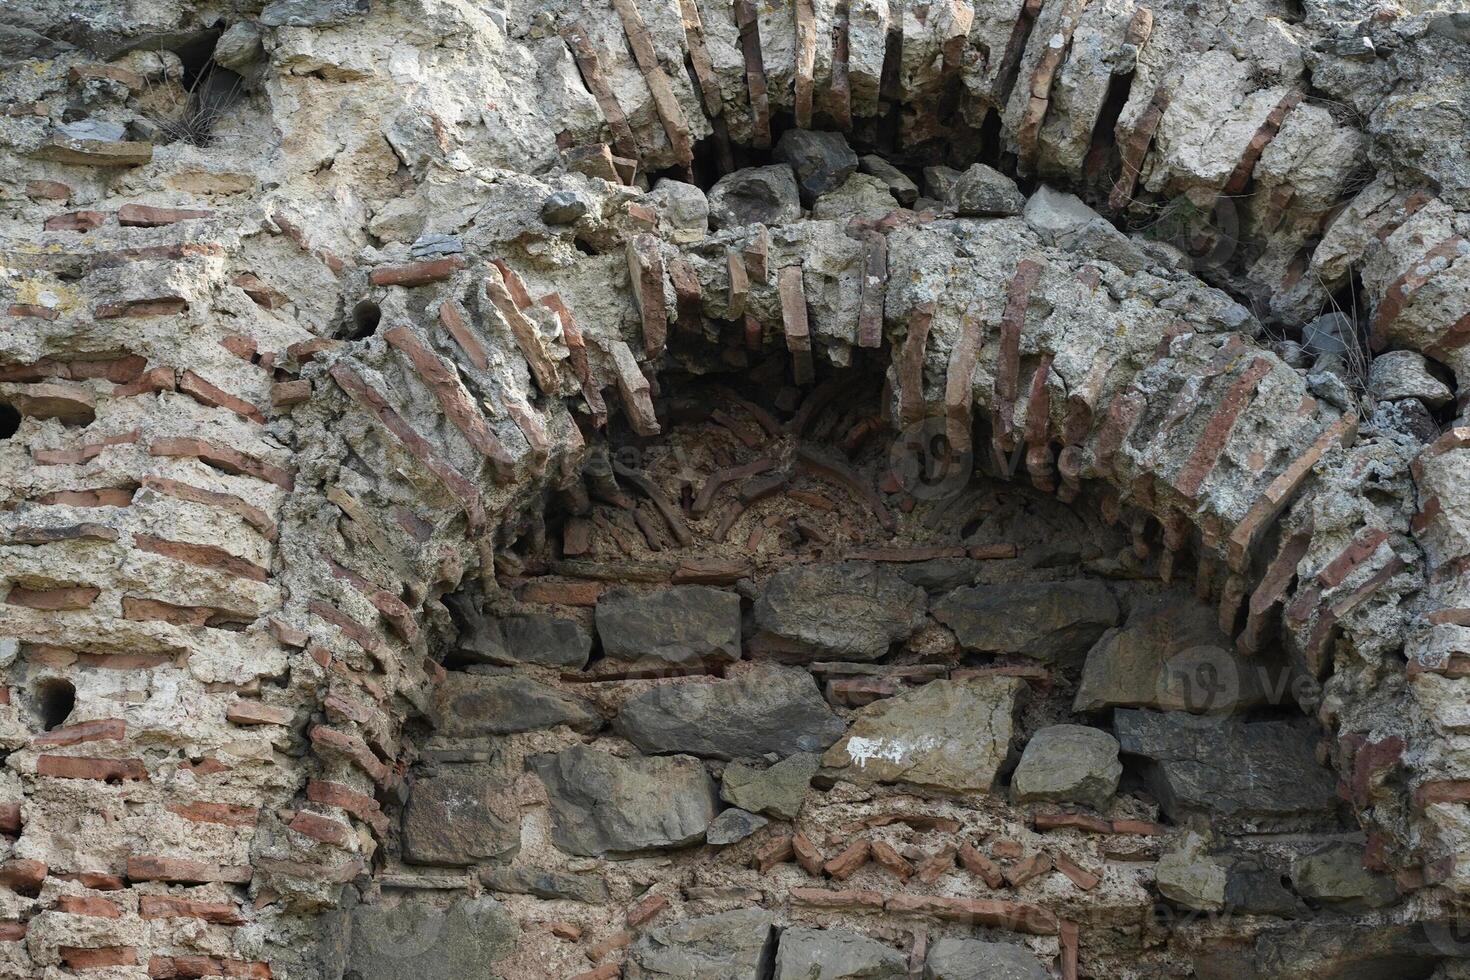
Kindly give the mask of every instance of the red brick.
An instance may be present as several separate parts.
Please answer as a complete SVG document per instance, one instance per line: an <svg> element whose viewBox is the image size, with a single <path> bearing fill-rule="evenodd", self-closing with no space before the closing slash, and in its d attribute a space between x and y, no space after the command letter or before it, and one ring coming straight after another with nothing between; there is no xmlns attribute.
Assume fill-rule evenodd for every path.
<svg viewBox="0 0 1470 980"><path fill-rule="evenodd" d="M65 202L69 200L72 193L71 187L58 181L48 180L31 180L25 186L25 194L33 200L53 200Z"/></svg>
<svg viewBox="0 0 1470 980"><path fill-rule="evenodd" d="M815 908L837 910L881 910L884 905L884 896L879 892L868 890L835 890L807 887L799 887L790 889L789 896L793 903Z"/></svg>
<svg viewBox="0 0 1470 980"><path fill-rule="evenodd" d="M74 779L87 779L111 782L136 781L148 781L148 772L142 760L48 755L40 755L37 760L37 774L41 776Z"/></svg>
<svg viewBox="0 0 1470 980"><path fill-rule="evenodd" d="M947 845L938 852L927 857L918 863L916 870L916 876L919 881L931 885L938 881L943 875L954 868L957 852L957 847Z"/></svg>
<svg viewBox="0 0 1470 980"><path fill-rule="evenodd" d="M203 489L181 481L162 477L146 476L141 480L144 487L162 494L190 502L221 509L238 516L268 540L274 541L277 536L277 525L263 510L231 494Z"/></svg>
<svg viewBox="0 0 1470 980"><path fill-rule="evenodd" d="M344 848L354 836L350 827L336 820L303 810L297 812L288 825L289 829L321 842Z"/></svg>
<svg viewBox="0 0 1470 980"><path fill-rule="evenodd" d="M63 611L87 609L100 594L100 589L89 586L73 586L48 589L29 589L19 585L14 585L7 595L6 602L11 605L20 606L45 611Z"/></svg>
<svg viewBox="0 0 1470 980"><path fill-rule="evenodd" d="M129 505L135 490L127 487L101 488L90 490L59 490L40 495L36 499L37 504L50 505L62 505L76 507L124 507Z"/></svg>
<svg viewBox="0 0 1470 980"><path fill-rule="evenodd" d="M1085 870L1064 854L1056 853L1052 859L1055 869L1070 879L1080 890L1089 891L1097 886L1102 879L1099 875Z"/></svg>
<svg viewBox="0 0 1470 980"><path fill-rule="evenodd" d="M570 980L613 980L622 976L622 965L617 963L609 963L575 975Z"/></svg>
<svg viewBox="0 0 1470 980"><path fill-rule="evenodd" d="M664 300L663 267L659 251L659 240L655 235L641 234L630 239L625 247L635 305L640 315L645 354L652 359L658 357L664 349L667 335L667 312Z"/></svg>
<svg viewBox="0 0 1470 980"><path fill-rule="evenodd" d="M446 299L439 308L439 319L451 336L466 354L472 365L481 370L487 370L489 365L488 353L479 335L470 327L463 309L455 299Z"/></svg>
<svg viewBox="0 0 1470 980"><path fill-rule="evenodd" d="M1112 821L1112 833L1142 836L1162 836L1165 832L1165 828L1159 824L1138 820L1119 819Z"/></svg>
<svg viewBox="0 0 1470 980"><path fill-rule="evenodd" d="M1238 376L1218 403L1196 440L1194 448L1172 483L1179 492L1189 498L1195 497L1204 481L1213 470L1241 411L1245 409L1260 382L1270 371L1272 362L1264 357L1256 357Z"/></svg>
<svg viewBox="0 0 1470 980"><path fill-rule="evenodd" d="M250 866L236 867L226 867L199 860L158 856L133 855L127 858L126 875L132 881L166 881L188 883L209 883L213 882L244 883L250 880L252 873Z"/></svg>
<svg viewBox="0 0 1470 980"><path fill-rule="evenodd" d="M607 583L595 581L550 581L543 579L536 579L526 583L520 591L520 600L528 603L555 604L577 606L595 606L599 597L608 587Z"/></svg>
<svg viewBox="0 0 1470 980"><path fill-rule="evenodd" d="M61 727L36 735L32 740L32 746L56 747L67 746L100 740L116 740L126 738L126 725L123 719L101 719L99 720L85 721Z"/></svg>
<svg viewBox="0 0 1470 980"><path fill-rule="evenodd" d="M33 318L49 321L53 321L59 318L59 312L51 308L35 304L10 304L7 308L7 314L14 317Z"/></svg>
<svg viewBox="0 0 1470 980"><path fill-rule="evenodd" d="M389 822L374 799L366 794L360 793L342 784L313 779L307 784L307 799L312 802L339 807L358 819L368 824L381 838L388 832Z"/></svg>
<svg viewBox="0 0 1470 980"><path fill-rule="evenodd" d="M958 849L957 856L962 866L969 872L978 876L992 889L1001 887L1004 883L1004 874L997 864L977 850L972 844L964 843Z"/></svg>
<svg viewBox="0 0 1470 980"><path fill-rule="evenodd" d="M558 363L546 348L536 327L525 315L511 293L519 278L502 262L497 264L495 272L485 278L484 283L486 295L505 321L540 391L551 397L559 397L559 374Z"/></svg>
<svg viewBox="0 0 1470 980"><path fill-rule="evenodd" d="M56 898L53 908L56 911L69 914L105 918L120 918L121 910L117 904L111 900L97 896L61 895Z"/></svg>
<svg viewBox="0 0 1470 980"><path fill-rule="evenodd" d="M165 438L154 441L149 448L150 455L166 457L192 457L226 473L251 477L275 484L286 490L291 490L295 482L289 470L262 461L231 448L217 445L202 439L188 438Z"/></svg>
<svg viewBox="0 0 1470 980"><path fill-rule="evenodd" d="M17 526L8 537L8 543L36 545L76 540L91 540L109 542L118 540L119 534L116 529L101 524L91 523L80 523L68 525L43 527L35 526Z"/></svg>
<svg viewBox="0 0 1470 980"><path fill-rule="evenodd" d="M206 801L195 801L186 803L173 802L166 804L166 810L192 822L218 824L237 827L254 827L258 818L258 808L254 806Z"/></svg>
<svg viewBox="0 0 1470 980"><path fill-rule="evenodd" d="M829 876L840 881L845 880L857 872L871 858L871 842L866 838L859 838L825 864L824 869Z"/></svg>
<svg viewBox="0 0 1470 980"><path fill-rule="evenodd" d="M77 882L85 887L101 891L111 891L120 890L126 887L125 881L119 876L102 872L58 872L53 876L60 879Z"/></svg>
<svg viewBox="0 0 1470 980"><path fill-rule="evenodd" d="M1113 823L1104 819L1084 814L1064 813L1036 813L1033 818L1033 826L1039 832L1057 829L1074 829L1089 833L1106 834L1113 832Z"/></svg>
<svg viewBox="0 0 1470 980"><path fill-rule="evenodd" d="M210 210L183 209L158 207L136 204L126 204L119 208L117 215L119 224L125 226L152 227L164 226L181 221L213 217L214 212Z"/></svg>
<svg viewBox="0 0 1470 980"><path fill-rule="evenodd" d="M1014 901L917 895L893 895L886 898L885 909L891 913L930 915L945 920L1040 935L1055 935L1060 924L1054 914L1036 906Z"/></svg>
<svg viewBox="0 0 1470 980"><path fill-rule="evenodd" d="M770 840L756 851L751 862L752 866L759 872L765 874L777 865L792 860L794 856L791 836L787 835L781 835Z"/></svg>
<svg viewBox="0 0 1470 980"><path fill-rule="evenodd" d="M181 955L172 957L152 956L148 964L149 976L155 980L193 980L208 977L242 978L246 980L270 980L272 973L268 963L218 958L199 955Z"/></svg>
<svg viewBox="0 0 1470 980"><path fill-rule="evenodd" d="M22 803L0 803L0 833L11 835L18 835L21 831L23 826L22 811Z"/></svg>
<svg viewBox="0 0 1470 980"><path fill-rule="evenodd" d="M669 901L664 895L654 894L645 897L627 910L625 917L625 926L630 929L635 929L649 922L669 906Z"/></svg>
<svg viewBox="0 0 1470 980"><path fill-rule="evenodd" d="M107 216L106 212L91 210L82 210L50 217L44 222L43 229L47 231L76 231L85 232L96 229L106 222Z"/></svg>
<svg viewBox="0 0 1470 980"><path fill-rule="evenodd" d="M387 782L391 773L389 767L383 764L362 739L336 730L323 725L316 725L309 730L309 737L315 746L336 752L355 764L380 785Z"/></svg>
<svg viewBox="0 0 1470 980"><path fill-rule="evenodd" d="M0 941L7 942L17 942L24 941L28 927L27 923L16 921L2 921L0 925Z"/></svg>
<svg viewBox="0 0 1470 980"><path fill-rule="evenodd" d="M609 936L598 943L587 948L586 955L589 960L595 963L611 952L625 948L631 944L636 937L631 931L623 930Z"/></svg>
<svg viewBox="0 0 1470 980"><path fill-rule="evenodd" d="M377 286L394 286L415 287L449 279L454 272L465 267L466 261L461 255L394 266L381 266L372 270L369 277L371 284Z"/></svg>
<svg viewBox="0 0 1470 980"><path fill-rule="evenodd" d="M139 916L144 919L173 918L196 918L207 922L224 925L241 925L245 920L237 907L230 903L205 901L162 895L141 895L139 899Z"/></svg>
<svg viewBox="0 0 1470 980"><path fill-rule="evenodd" d="M280 706L267 705L259 701L243 700L234 703L227 709L226 716L227 721L242 725L287 725L294 719L295 713L292 709Z"/></svg>
<svg viewBox="0 0 1470 980"><path fill-rule="evenodd" d="M99 306L93 311L93 316L98 319L133 317L170 316L187 312L189 303L182 298L174 296L164 296L147 299L140 299L117 304L107 304Z"/></svg>
<svg viewBox="0 0 1470 980"><path fill-rule="evenodd" d="M869 850L869 856L873 862L901 879L906 879L914 873L914 867L906 860L890 845L883 841L872 841Z"/></svg>
<svg viewBox="0 0 1470 980"><path fill-rule="evenodd" d="M264 416L258 407L242 398L229 393L207 381L192 370L185 370L179 375L177 390L208 406L222 408L248 419L260 423L264 423Z"/></svg>
<svg viewBox="0 0 1470 980"><path fill-rule="evenodd" d="M199 567L258 582L265 582L271 577L268 570L245 559L235 556L216 546L166 540L150 535L134 533L133 542L135 548Z"/></svg>
<svg viewBox="0 0 1470 980"><path fill-rule="evenodd" d="M137 964L137 950L131 947L112 947L86 948L66 946L58 946L57 952L66 967L73 970L98 969L102 968L132 966Z"/></svg>
<svg viewBox="0 0 1470 980"><path fill-rule="evenodd" d="M23 894L33 894L39 889L47 874L47 865L40 861L28 859L12 859L0 864L0 885Z"/></svg>
<svg viewBox="0 0 1470 980"><path fill-rule="evenodd" d="M76 465L84 463L99 455L109 447L136 443L140 435L139 430L134 429L76 449L32 449L32 458L38 465Z"/></svg>
<svg viewBox="0 0 1470 980"><path fill-rule="evenodd" d="M123 617L129 620L146 622L152 621L184 626L205 626L221 615L229 616L215 607L195 606L180 606L156 600L125 596L122 601Z"/></svg>

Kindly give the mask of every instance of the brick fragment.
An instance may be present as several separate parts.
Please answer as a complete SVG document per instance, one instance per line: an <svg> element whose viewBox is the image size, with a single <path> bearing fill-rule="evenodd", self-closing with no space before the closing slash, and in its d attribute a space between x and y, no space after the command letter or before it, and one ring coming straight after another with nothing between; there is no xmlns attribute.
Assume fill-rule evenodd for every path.
<svg viewBox="0 0 1470 980"><path fill-rule="evenodd" d="M391 774L390 768L383 764L362 739L336 730L323 725L316 725L311 728L308 734L313 745L335 752L355 764L380 785L387 783Z"/></svg>
<svg viewBox="0 0 1470 980"><path fill-rule="evenodd" d="M65 202L70 199L72 192L71 188L62 182L50 180L33 180L27 182L25 186L25 194L33 200L51 200Z"/></svg>
<svg viewBox="0 0 1470 980"><path fill-rule="evenodd" d="M0 887L5 887L22 894L35 894L47 876L48 866L41 861L30 859L11 859L0 864Z"/></svg>
<svg viewBox="0 0 1470 980"><path fill-rule="evenodd" d="M377 286L401 286L410 288L447 280L457 271L467 266L463 256L450 256L393 266L379 266L369 273L370 284Z"/></svg>
<svg viewBox="0 0 1470 980"><path fill-rule="evenodd" d="M127 781L148 781L148 773L142 759L120 759L70 756L42 755L37 758L37 775L42 776L71 779L87 779L115 783Z"/></svg>
<svg viewBox="0 0 1470 980"><path fill-rule="evenodd" d="M590 961L595 963L613 951L625 948L635 940L635 934L627 930L622 930L607 937L601 941L589 947L586 951L586 955Z"/></svg>
<svg viewBox="0 0 1470 980"><path fill-rule="evenodd" d="M350 827L336 820L305 810L297 812L287 825L289 829L320 842L344 848L355 838Z"/></svg>
<svg viewBox="0 0 1470 980"><path fill-rule="evenodd" d="M66 967L72 970L83 970L133 966L138 963L136 948L119 946L90 948L67 946L57 946L57 953Z"/></svg>
<svg viewBox="0 0 1470 980"><path fill-rule="evenodd" d="M184 298L175 296L160 296L151 298L134 300L121 303L100 305L93 310L93 316L98 319L164 316L178 315L187 311L189 304Z"/></svg>
<svg viewBox="0 0 1470 980"><path fill-rule="evenodd" d="M851 889L837 890L809 887L798 887L790 889L789 896L792 903L820 909L857 911L866 910L881 910L884 906L884 896L877 891Z"/></svg>
<svg viewBox="0 0 1470 980"><path fill-rule="evenodd" d="M133 544L138 549L199 567L258 582L265 582L271 577L268 570L247 560L233 555L217 546L167 540L150 535L134 533Z"/></svg>
<svg viewBox="0 0 1470 980"><path fill-rule="evenodd" d="M311 802L339 807L354 817L366 823L381 837L388 833L389 822L376 801L372 797L339 783L313 779L307 784L307 799Z"/></svg>
<svg viewBox="0 0 1470 980"><path fill-rule="evenodd" d="M770 112L770 102L761 46L757 9L753 0L733 0L734 17L738 29L745 69L748 99L752 114L752 145L758 149L770 147L772 139Z"/></svg>
<svg viewBox="0 0 1470 980"><path fill-rule="evenodd" d="M269 464L231 448L214 444L202 439L177 437L157 439L149 446L149 453L154 456L195 458L214 468L233 475L247 476L274 484L286 490L291 490L295 484L290 472L282 467Z"/></svg>
<svg viewBox="0 0 1470 980"><path fill-rule="evenodd" d="M61 747L102 740L120 740L126 737L126 726L123 719L101 719L80 722L64 726L36 735L30 744L37 747Z"/></svg>
<svg viewBox="0 0 1470 980"><path fill-rule="evenodd" d="M548 931L556 937L570 941L575 941L580 938L583 932L582 928L572 923L561 921L551 923L548 927Z"/></svg>
<svg viewBox="0 0 1470 980"><path fill-rule="evenodd" d="M1033 828L1039 832L1057 829L1074 829L1089 833L1106 834L1113 832L1113 825L1111 821L1085 814L1061 813L1036 813L1033 818Z"/></svg>
<svg viewBox="0 0 1470 980"><path fill-rule="evenodd" d="M1261 380L1269 373L1272 362L1265 357L1257 357L1241 372L1217 404L1196 441L1194 448L1173 480L1174 485L1185 497L1194 498L1205 480L1213 470L1223 450L1236 420L1249 402Z"/></svg>
<svg viewBox="0 0 1470 980"><path fill-rule="evenodd" d="M941 850L919 862L916 868L915 875L918 880L929 885L933 885L945 874L954 868L957 854L957 847L950 845L946 845Z"/></svg>
<svg viewBox="0 0 1470 980"><path fill-rule="evenodd" d="M145 855L133 855L128 857L126 864L126 877L134 882L147 881L161 881L199 884L216 882L231 883L246 883L252 876L252 870L249 866L237 867L226 867L199 860Z"/></svg>
<svg viewBox="0 0 1470 980"><path fill-rule="evenodd" d="M618 963L609 963L597 967L591 970L574 975L570 980L613 980L622 976L622 965Z"/></svg>
<svg viewBox="0 0 1470 980"><path fill-rule="evenodd" d="M264 423L264 416L258 407L242 398L229 393L207 381L192 370L185 370L179 375L177 390L208 406L223 408L243 417L259 423Z"/></svg>
<svg viewBox="0 0 1470 980"><path fill-rule="evenodd" d="M870 843L869 856L873 862L901 879L906 879L914 873L914 868L912 864L901 856L890 844L880 840L875 840Z"/></svg>
<svg viewBox="0 0 1470 980"><path fill-rule="evenodd" d="M541 392L552 397L560 396L560 383L557 363L546 348L537 327L522 311L522 307L513 299L509 286L519 280L514 273L497 265L496 269L483 280L486 295L505 321L531 371L532 376Z"/></svg>
<svg viewBox="0 0 1470 980"><path fill-rule="evenodd" d="M230 903L204 901L164 895L141 895L139 899L139 916L144 919L179 918L193 918L219 925L239 925L244 923L245 919L236 906Z"/></svg>
<svg viewBox="0 0 1470 980"><path fill-rule="evenodd" d="M562 24L561 33L576 62L586 87L593 95L611 131L614 149L624 157L636 158L638 154L636 141L626 117L602 69L601 60L584 23L579 20ZM596 154L583 154L579 159L585 167Z"/></svg>
<svg viewBox="0 0 1470 980"><path fill-rule="evenodd" d="M153 476L144 476L142 482L143 487L179 499L221 509L236 515L253 527L268 540L275 541L277 534L276 524L263 510L234 495L222 492L206 490L178 480Z"/></svg>
<svg viewBox="0 0 1470 980"><path fill-rule="evenodd" d="M1056 916L1047 910L1025 903L1005 900L943 897L922 895L892 895L885 900L885 910L891 913L930 915L943 920L960 922L1038 935L1055 935L1060 927Z"/></svg>
<svg viewBox="0 0 1470 980"><path fill-rule="evenodd" d="M792 860L794 856L794 850L791 835L781 835L772 839L758 849L752 859L752 866L759 872L765 874L777 865Z"/></svg>
<svg viewBox="0 0 1470 980"><path fill-rule="evenodd" d="M22 942L25 938L28 926L26 922L12 921L0 921L0 942Z"/></svg>
<svg viewBox="0 0 1470 980"><path fill-rule="evenodd" d="M107 218L106 212L91 210L81 210L48 217L43 224L43 231L71 231L86 232L97 228L104 224Z"/></svg>
<svg viewBox="0 0 1470 980"><path fill-rule="evenodd" d="M792 835L792 847L795 858L800 867L808 874L815 877L820 877L823 871L825 859L819 849L801 831Z"/></svg>
<svg viewBox="0 0 1470 980"><path fill-rule="evenodd" d="M65 914L114 919L121 917L121 909L114 901L100 896L68 895L59 895L52 906L54 910Z"/></svg>
<svg viewBox="0 0 1470 980"><path fill-rule="evenodd" d="M635 929L649 922L669 906L669 900L663 894L653 894L645 897L636 903L627 910L625 916L625 924L628 929Z"/></svg>
<svg viewBox="0 0 1470 980"><path fill-rule="evenodd" d="M168 811L192 822L217 824L238 827L252 827L257 823L259 811L257 807L239 804L204 801L194 801L189 803L171 802L165 805Z"/></svg>
<svg viewBox="0 0 1470 980"><path fill-rule="evenodd" d="M845 880L857 872L871 858L871 844L868 838L860 838L826 863L824 869L828 875L837 880Z"/></svg>
<svg viewBox="0 0 1470 980"><path fill-rule="evenodd" d="M214 212L210 210L155 207L137 204L127 204L119 208L117 215L119 224L124 226L157 227L173 224L181 221L202 219L212 217Z"/></svg>
<svg viewBox="0 0 1470 980"><path fill-rule="evenodd" d="M971 843L964 843L957 849L957 856L962 867L979 877L992 889L1001 887L1004 883L1004 876L1001 867L980 852Z"/></svg>
<svg viewBox="0 0 1470 980"><path fill-rule="evenodd" d="M651 398L651 388L628 345L615 337L607 342L606 350L612 362L620 396L629 425L637 434L646 436L655 435L661 431Z"/></svg>
<svg viewBox="0 0 1470 980"><path fill-rule="evenodd" d="M16 386L7 396L8 403L24 417L42 419L55 419L66 425L85 425L92 422L96 415L96 399L92 392L84 386L66 381L53 381L34 384Z"/></svg>
<svg viewBox="0 0 1470 980"><path fill-rule="evenodd" d="M798 264L778 269L778 291L781 307L786 345L792 357L793 369L793 380L800 385L811 383L815 379L812 355L812 345L806 299L804 291L802 266Z"/></svg>
<svg viewBox="0 0 1470 980"><path fill-rule="evenodd" d="M229 706L226 712L226 720L237 725L288 725L295 718L295 713L292 709L282 706L268 705L258 701L248 700L240 700Z"/></svg>

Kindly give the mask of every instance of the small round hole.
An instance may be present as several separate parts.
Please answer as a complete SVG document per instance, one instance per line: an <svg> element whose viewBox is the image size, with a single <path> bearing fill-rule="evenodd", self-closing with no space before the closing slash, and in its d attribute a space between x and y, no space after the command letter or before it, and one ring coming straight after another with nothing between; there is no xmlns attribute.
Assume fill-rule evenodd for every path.
<svg viewBox="0 0 1470 980"><path fill-rule="evenodd" d="M75 707L75 689L73 684L63 679L48 679L39 684L36 691L36 699L44 730L50 731L64 724Z"/></svg>
<svg viewBox="0 0 1470 980"><path fill-rule="evenodd" d="M18 431L22 418L18 410L7 404L0 404L0 440L11 438Z"/></svg>
<svg viewBox="0 0 1470 980"><path fill-rule="evenodd" d="M369 300L362 300L355 305L352 312L353 327L350 339L361 340L375 333L381 318L381 310L377 304Z"/></svg>

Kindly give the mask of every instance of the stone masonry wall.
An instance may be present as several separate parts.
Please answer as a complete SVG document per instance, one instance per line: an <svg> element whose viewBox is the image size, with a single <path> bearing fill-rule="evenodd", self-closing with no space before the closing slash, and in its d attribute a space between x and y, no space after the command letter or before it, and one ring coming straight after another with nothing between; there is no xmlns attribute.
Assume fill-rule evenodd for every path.
<svg viewBox="0 0 1470 980"><path fill-rule="evenodd" d="M1470 370L1470 63L1465 12L1423 3L827 2L345 0L21 2L0 10L0 670L0 976L54 978L743 977L1461 977L1470 836L1466 719L1469 429L1458 388Z"/></svg>

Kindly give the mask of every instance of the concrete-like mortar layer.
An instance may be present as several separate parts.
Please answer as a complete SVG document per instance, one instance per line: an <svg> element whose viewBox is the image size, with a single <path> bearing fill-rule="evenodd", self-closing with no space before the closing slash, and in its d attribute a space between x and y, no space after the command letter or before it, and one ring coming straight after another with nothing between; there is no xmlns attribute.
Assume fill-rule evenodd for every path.
<svg viewBox="0 0 1470 980"><path fill-rule="evenodd" d="M1036 967L1067 977L1463 977L1457 912L1470 888L1470 758L1466 754L1470 427L1456 394L1470 367L1470 70L1465 13L1429 4L1116 3L508 3L354 1L22 3L0 10L0 317L0 749L0 975L23 977L798 976L802 942L816 942L828 976L947 976L943 939L972 936L1025 945ZM631 667L612 653L608 587L654 597L693 581L739 598L733 642ZM557 825L580 807L552 762L576 745L628 759L628 814L669 837L633 853L591 853ZM703 842L734 766L763 771L795 748L822 758L800 803L731 845ZM844 131L864 163L822 157L771 221L709 184L731 164L779 163L799 130ZM755 737L685 688L738 682L774 659L811 689L773 709L776 750ZM1046 795L1068 750L1043 751L1058 725L1084 725L1122 740L1122 783ZM524 615L576 620L593 660L543 662L492 635ZM634 615L638 643L678 650L685 607ZM918 761L902 735L932 724L955 755ZM1283 774L1304 799L1261 814L1253 790ZM523 884L542 869L580 875L577 902ZM502 693L454 712L446 694L489 678ZM704 916L758 906L771 920L716 928ZM1221 698L1192 702L1178 653ZM424 788L448 776L475 786L478 801ZM915 458L960 475L937 483L915 476ZM874 584L900 574L936 576L922 589ZM1125 680L1143 695L1097 700Z"/></svg>

